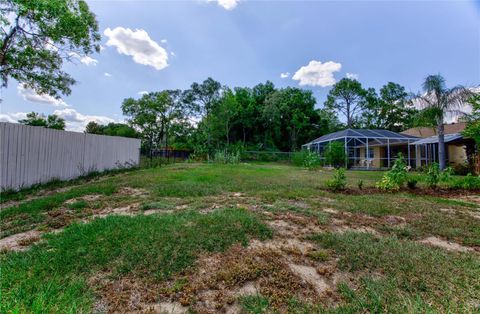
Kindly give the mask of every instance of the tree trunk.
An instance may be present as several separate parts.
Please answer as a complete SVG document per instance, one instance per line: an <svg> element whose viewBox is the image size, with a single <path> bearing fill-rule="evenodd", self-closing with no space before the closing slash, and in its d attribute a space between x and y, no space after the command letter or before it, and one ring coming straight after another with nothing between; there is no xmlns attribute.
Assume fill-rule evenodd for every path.
<svg viewBox="0 0 480 314"><path fill-rule="evenodd" d="M438 154L439 164L440 170L444 170L446 167L446 154L444 136L444 130L443 119L439 120L437 125L438 141Z"/></svg>

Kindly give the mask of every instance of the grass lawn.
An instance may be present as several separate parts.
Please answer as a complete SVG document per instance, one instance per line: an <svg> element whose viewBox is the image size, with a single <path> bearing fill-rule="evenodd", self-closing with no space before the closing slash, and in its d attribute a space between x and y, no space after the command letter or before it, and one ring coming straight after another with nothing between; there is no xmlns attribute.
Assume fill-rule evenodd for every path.
<svg viewBox="0 0 480 314"><path fill-rule="evenodd" d="M197 312L265 313L286 312L298 313L415 312L480 312L480 208L477 196L465 194L452 198L407 193L332 193L323 188L332 175L331 171L310 171L286 165L269 163L251 163L234 165L202 164L175 164L161 168L137 170L67 183L59 183L10 195L3 199L0 213L2 313L31 312L120 312L130 311L178 313ZM348 186L356 189L360 180L365 188L372 187L383 176L381 172L347 171Z"/></svg>

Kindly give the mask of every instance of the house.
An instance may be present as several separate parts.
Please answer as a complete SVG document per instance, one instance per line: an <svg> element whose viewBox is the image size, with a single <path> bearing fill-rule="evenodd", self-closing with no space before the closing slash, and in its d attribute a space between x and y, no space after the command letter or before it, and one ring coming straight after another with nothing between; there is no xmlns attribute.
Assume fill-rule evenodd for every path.
<svg viewBox="0 0 480 314"><path fill-rule="evenodd" d="M347 129L322 136L302 146L302 148L317 152L322 156L329 143L336 142L341 142L344 146L346 154L346 161L349 168L358 169L386 169L391 167L398 153L402 153L410 167L414 168L418 168L438 161L438 138L435 134L435 130L431 128L414 128L398 133L386 130L368 129ZM447 162L451 165L461 164L467 162L467 156L473 154L474 150L474 144L473 140L463 137L460 132L466 127L462 124L458 123L454 125L445 125L446 134L445 140L447 155Z"/></svg>

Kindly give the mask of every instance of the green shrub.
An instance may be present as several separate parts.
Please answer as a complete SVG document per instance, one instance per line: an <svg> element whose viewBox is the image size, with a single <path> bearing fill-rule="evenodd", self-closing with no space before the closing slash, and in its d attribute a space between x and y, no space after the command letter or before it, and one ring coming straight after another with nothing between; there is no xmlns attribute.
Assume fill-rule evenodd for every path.
<svg viewBox="0 0 480 314"><path fill-rule="evenodd" d="M227 164L238 164L240 161L240 153L239 151L231 152L231 153L226 150L219 150L217 151L216 151L213 157L213 161L214 163Z"/></svg>
<svg viewBox="0 0 480 314"><path fill-rule="evenodd" d="M410 189L415 189L418 182L419 181L415 178L409 178L407 181L407 187Z"/></svg>
<svg viewBox="0 0 480 314"><path fill-rule="evenodd" d="M363 184L364 186L363 180L359 180L357 184L359 189L362 190L363 188Z"/></svg>
<svg viewBox="0 0 480 314"><path fill-rule="evenodd" d="M340 168L336 169L331 180L327 180L326 183L327 188L328 188L334 191L343 190L345 189L347 182L344 168Z"/></svg>
<svg viewBox="0 0 480 314"><path fill-rule="evenodd" d="M426 181L427 185L431 188L437 188L439 183L442 182L447 182L451 179L451 175L453 171L452 168L448 167L443 171L441 171L438 163L434 163L429 166L427 171L426 174Z"/></svg>
<svg viewBox="0 0 480 314"><path fill-rule="evenodd" d="M338 142L331 142L325 147L323 155L326 164L334 167L337 168L344 166L346 167L345 162L346 157L344 143Z"/></svg>
<svg viewBox="0 0 480 314"><path fill-rule="evenodd" d="M303 167L304 165L305 156L308 152L308 150L300 150L302 151L295 152L292 154L292 158L291 160L293 165L299 167Z"/></svg>
<svg viewBox="0 0 480 314"><path fill-rule="evenodd" d="M387 171L379 182L376 183L376 187L383 190L398 190L403 186L407 179L407 166L403 156L400 152L397 157L391 170Z"/></svg>
<svg viewBox="0 0 480 314"><path fill-rule="evenodd" d="M309 169L314 169L320 167L321 163L321 160L319 154L315 152L308 151L305 155L304 158L304 166Z"/></svg>
<svg viewBox="0 0 480 314"><path fill-rule="evenodd" d="M454 181L451 185L451 187L455 188L466 189L480 189L480 176L475 176L470 173L463 177L459 178Z"/></svg>

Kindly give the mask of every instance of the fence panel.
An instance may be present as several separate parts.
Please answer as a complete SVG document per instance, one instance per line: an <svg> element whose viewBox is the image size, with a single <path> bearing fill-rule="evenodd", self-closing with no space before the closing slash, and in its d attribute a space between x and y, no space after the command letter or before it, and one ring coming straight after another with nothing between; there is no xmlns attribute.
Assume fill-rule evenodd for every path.
<svg viewBox="0 0 480 314"><path fill-rule="evenodd" d="M140 140L137 139L69 132L2 122L0 122L0 186L1 190L10 189L18 189L40 183L44 183L54 179L69 180L92 171L101 171L123 167L139 165Z"/></svg>

